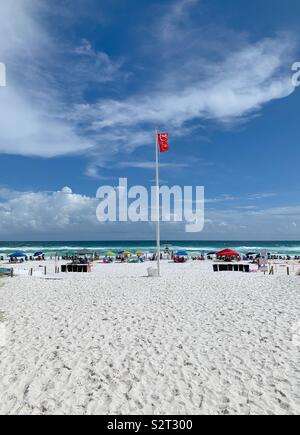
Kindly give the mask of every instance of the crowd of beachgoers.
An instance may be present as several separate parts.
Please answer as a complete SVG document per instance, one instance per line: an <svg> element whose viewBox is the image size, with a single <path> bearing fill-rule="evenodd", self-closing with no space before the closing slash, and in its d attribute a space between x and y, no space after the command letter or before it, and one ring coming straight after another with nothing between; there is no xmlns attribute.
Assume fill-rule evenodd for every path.
<svg viewBox="0 0 300 435"><path fill-rule="evenodd" d="M147 251L149 252L137 251L134 252L126 250L118 251L101 251L84 250L76 252L76 251L65 253L54 253L48 254L43 252L29 253L18 251L0 256L1 263L22 263L35 261L58 260L69 261L83 263L87 263L95 261L101 261L105 263L119 262L124 263L129 262L136 263L134 262L157 261L157 251ZM160 260L171 260L178 263L185 262L189 260L197 261L214 260L237 261L252 261L256 262L263 257L269 260L296 261L300 261L300 255L293 255L273 254L269 252L250 252L246 254L241 254L233 250L227 248L218 252L210 252L182 250L174 251L167 246L161 249L160 256Z"/></svg>
<svg viewBox="0 0 300 435"><path fill-rule="evenodd" d="M28 275L33 276L56 276L65 272L78 273L94 273L98 265L121 264L147 264L147 275L154 276L159 273L159 266L157 266L158 254L154 251L130 251L126 250L116 251L94 251L86 249L79 251L47 254L41 251L32 253L17 251L0 257L0 276ZM200 252L184 250L175 251L166 245L160 252L161 264L174 263L182 264L189 263L207 263L206 270L211 270L215 272L262 272L266 274L287 274L300 275L300 265L299 256L281 255L274 255L266 251L243 254L231 249L227 248L217 252Z"/></svg>

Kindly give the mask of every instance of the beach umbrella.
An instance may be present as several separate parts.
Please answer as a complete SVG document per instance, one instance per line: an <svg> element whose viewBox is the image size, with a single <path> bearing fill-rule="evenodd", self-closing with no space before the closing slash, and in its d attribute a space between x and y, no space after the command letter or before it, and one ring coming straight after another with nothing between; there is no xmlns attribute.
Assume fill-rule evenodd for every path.
<svg viewBox="0 0 300 435"><path fill-rule="evenodd" d="M137 251L136 254L137 256L141 256L145 255L145 253L141 251Z"/></svg>
<svg viewBox="0 0 300 435"><path fill-rule="evenodd" d="M255 252L251 252L246 254L247 257L257 255L257 253Z"/></svg>
<svg viewBox="0 0 300 435"><path fill-rule="evenodd" d="M207 255L209 256L214 255L216 255L216 252L209 252Z"/></svg>
<svg viewBox="0 0 300 435"><path fill-rule="evenodd" d="M40 257L44 255L44 253L42 252L37 252L32 256L36 257Z"/></svg>
<svg viewBox="0 0 300 435"><path fill-rule="evenodd" d="M240 257L240 254L235 251L234 251L230 249L225 249L221 251L216 254L218 258L219 257Z"/></svg>
<svg viewBox="0 0 300 435"><path fill-rule="evenodd" d="M7 257L14 258L20 258L27 257L27 254L20 252L16 252L11 254Z"/></svg>
<svg viewBox="0 0 300 435"><path fill-rule="evenodd" d="M108 256L115 256L116 255L115 252L111 251L109 251L105 252L105 255Z"/></svg>
<svg viewBox="0 0 300 435"><path fill-rule="evenodd" d="M130 255L134 255L129 251L124 251L124 253L122 254L129 256Z"/></svg>
<svg viewBox="0 0 300 435"><path fill-rule="evenodd" d="M187 257L188 255L187 251L178 251L175 255L179 257Z"/></svg>

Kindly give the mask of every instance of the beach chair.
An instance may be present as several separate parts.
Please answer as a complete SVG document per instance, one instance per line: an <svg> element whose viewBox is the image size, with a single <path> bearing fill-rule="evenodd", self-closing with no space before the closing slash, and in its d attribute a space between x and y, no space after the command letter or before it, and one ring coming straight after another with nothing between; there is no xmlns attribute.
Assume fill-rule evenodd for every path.
<svg viewBox="0 0 300 435"><path fill-rule="evenodd" d="M13 277L13 269L4 268L0 268L0 277L3 276L1 277L5 276L9 276Z"/></svg>
<svg viewBox="0 0 300 435"><path fill-rule="evenodd" d="M136 264L139 263L139 259L137 258L132 258L128 260L128 263L132 264Z"/></svg>

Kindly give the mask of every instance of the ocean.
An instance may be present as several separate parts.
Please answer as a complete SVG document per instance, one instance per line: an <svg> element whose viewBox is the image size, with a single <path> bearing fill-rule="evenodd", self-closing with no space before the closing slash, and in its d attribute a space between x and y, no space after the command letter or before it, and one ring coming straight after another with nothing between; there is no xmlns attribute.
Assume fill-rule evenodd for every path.
<svg viewBox="0 0 300 435"><path fill-rule="evenodd" d="M74 253L84 249L88 249L99 253L109 250L117 252L123 250L128 250L132 252L140 251L147 252L152 252L156 250L154 241L115 241L107 242L95 241L87 242L69 241L53 242L49 241L41 242L0 242L0 255L7 255L16 251L21 251L27 254L33 254L40 251L44 252L47 256L57 253L61 255L68 253ZM257 241L197 241L193 242L189 241L166 241L161 242L162 249L166 246L175 251L184 249L190 252L201 252L205 253L219 251L227 247L235 250L242 254L253 252L258 253L265 250L273 254L292 255L300 255L300 242L282 241L267 242Z"/></svg>

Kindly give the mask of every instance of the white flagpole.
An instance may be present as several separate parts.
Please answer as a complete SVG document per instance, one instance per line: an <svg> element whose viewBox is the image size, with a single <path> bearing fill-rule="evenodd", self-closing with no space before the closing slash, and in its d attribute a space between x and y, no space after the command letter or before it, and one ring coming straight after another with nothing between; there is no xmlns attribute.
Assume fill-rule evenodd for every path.
<svg viewBox="0 0 300 435"><path fill-rule="evenodd" d="M158 130L156 130L156 197L157 217L156 235L157 243L157 267L158 275L160 278L160 210L159 189L159 159L158 138Z"/></svg>

